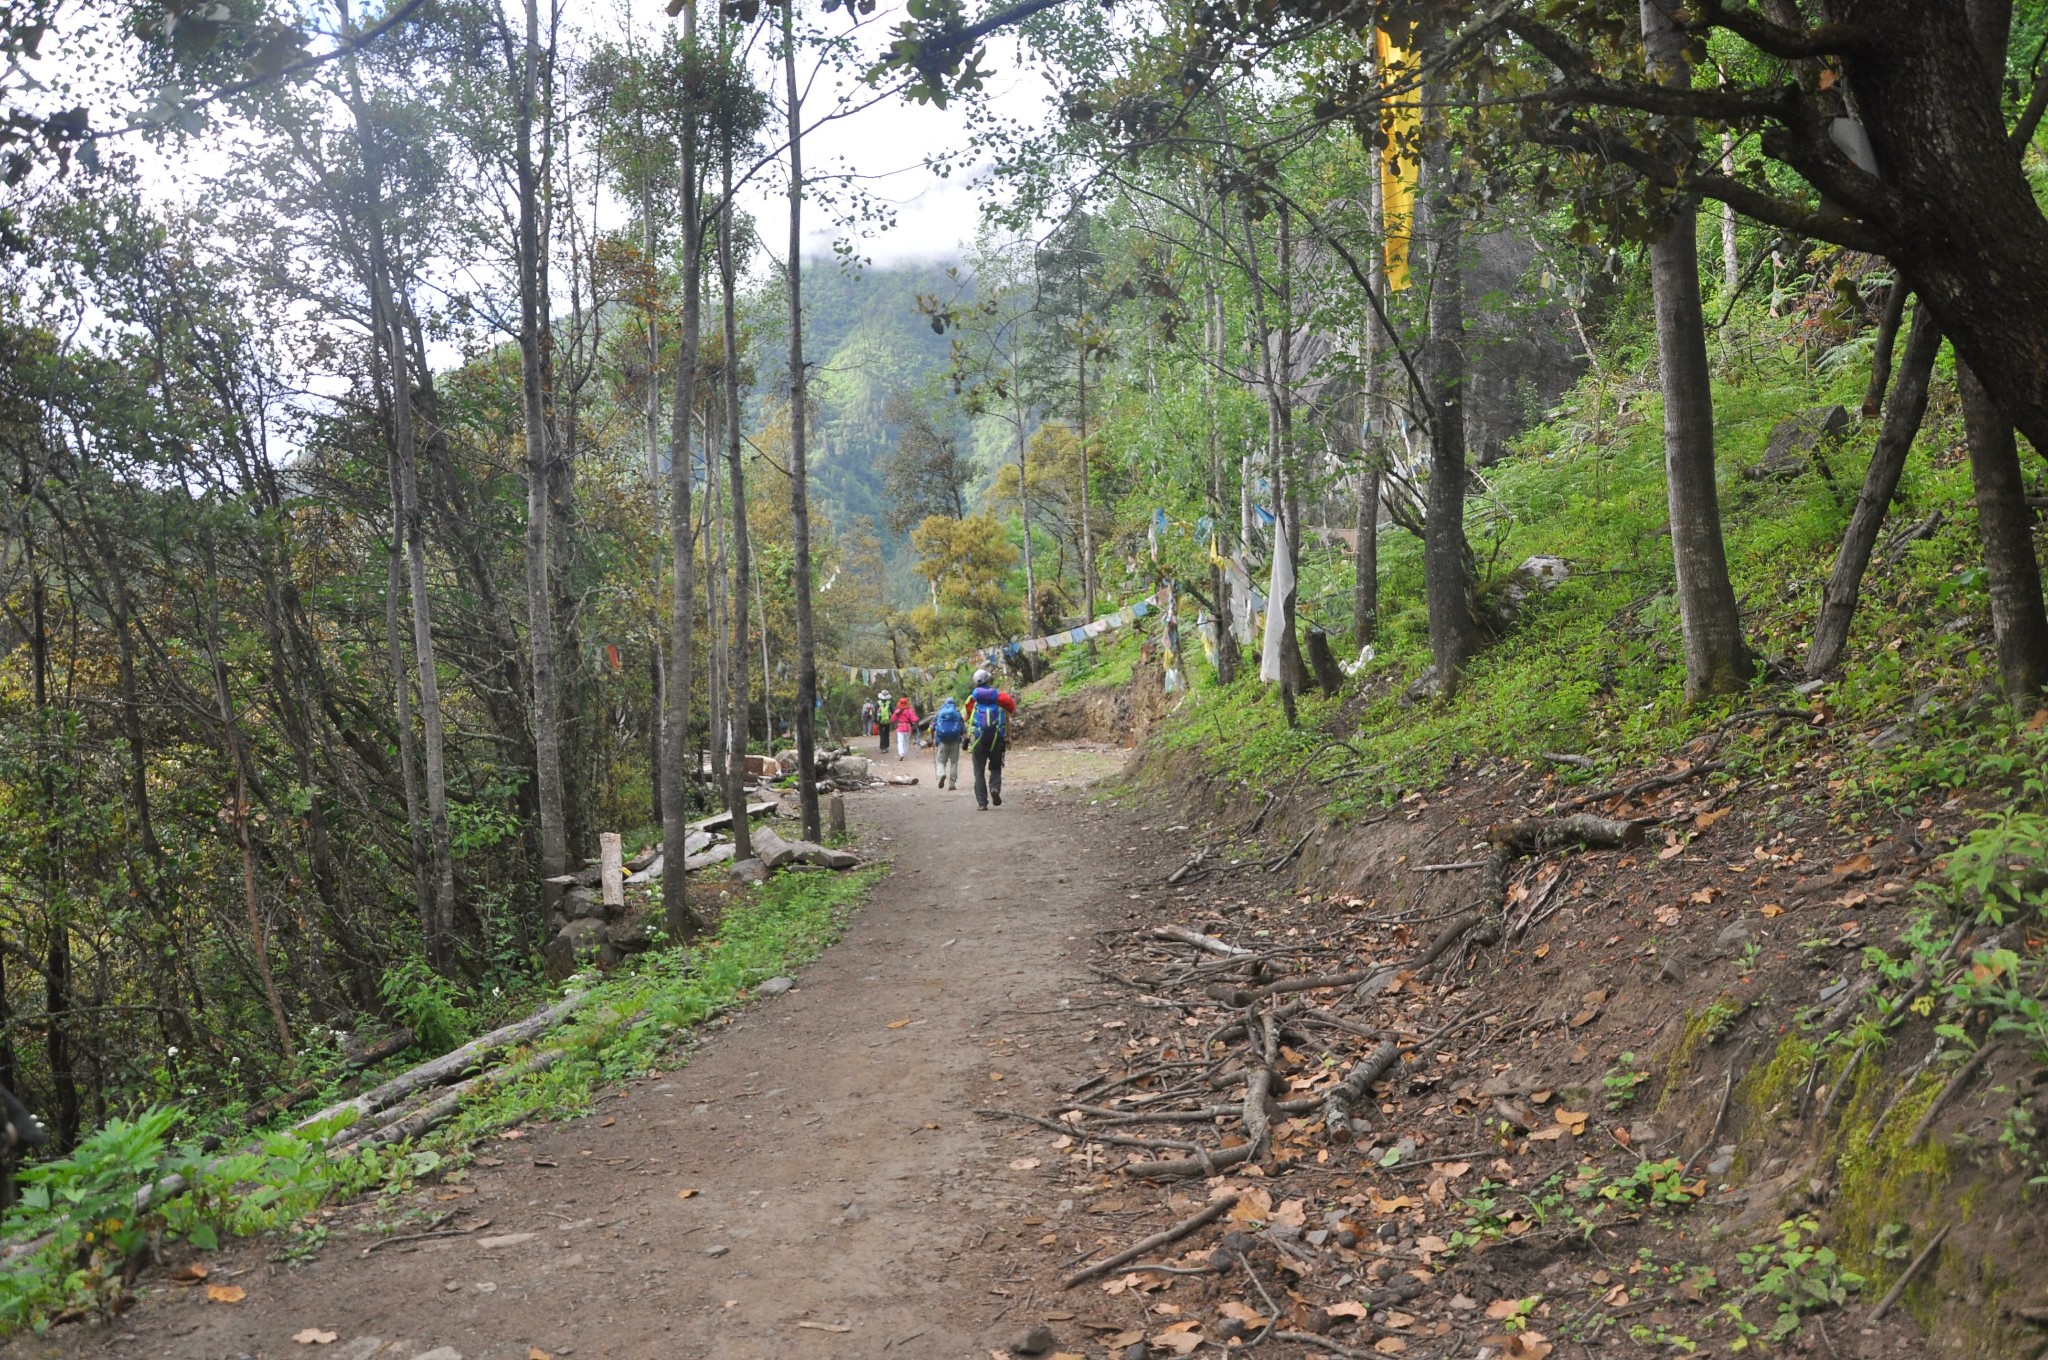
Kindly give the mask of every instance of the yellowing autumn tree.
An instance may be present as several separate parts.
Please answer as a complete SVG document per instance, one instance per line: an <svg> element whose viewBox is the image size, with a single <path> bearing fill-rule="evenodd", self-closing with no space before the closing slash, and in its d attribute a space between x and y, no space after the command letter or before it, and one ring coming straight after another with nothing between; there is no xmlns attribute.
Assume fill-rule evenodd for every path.
<svg viewBox="0 0 2048 1360"><path fill-rule="evenodd" d="M1022 600L1010 580L1019 558L1002 522L987 512L962 518L928 516L911 533L912 546L918 555L916 571L929 585L930 600L913 611L912 620L927 660L947 661L976 648L1009 640L1020 626Z"/></svg>

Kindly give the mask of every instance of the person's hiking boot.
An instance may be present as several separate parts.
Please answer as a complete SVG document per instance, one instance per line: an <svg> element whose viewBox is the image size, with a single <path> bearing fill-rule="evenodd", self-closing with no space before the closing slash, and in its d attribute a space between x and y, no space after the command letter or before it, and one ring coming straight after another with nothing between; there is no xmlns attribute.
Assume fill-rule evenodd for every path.
<svg viewBox="0 0 2048 1360"><path fill-rule="evenodd" d="M1002 804L1002 798L1000 792L996 791L991 791L991 800L994 806L1000 807Z"/></svg>

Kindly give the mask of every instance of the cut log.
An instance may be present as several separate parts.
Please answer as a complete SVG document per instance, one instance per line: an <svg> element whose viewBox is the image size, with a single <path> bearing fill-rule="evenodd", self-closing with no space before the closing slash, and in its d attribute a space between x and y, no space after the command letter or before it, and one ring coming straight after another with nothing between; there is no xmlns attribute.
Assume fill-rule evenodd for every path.
<svg viewBox="0 0 2048 1360"><path fill-rule="evenodd" d="M727 811L687 824L687 831L710 831L729 826L731 822L731 812ZM775 809L780 805L775 799L754 803L750 803L747 807L748 816L752 818Z"/></svg>
<svg viewBox="0 0 2048 1360"><path fill-rule="evenodd" d="M624 877L622 839L617 832L600 832L600 877L601 899L606 907L624 908Z"/></svg>

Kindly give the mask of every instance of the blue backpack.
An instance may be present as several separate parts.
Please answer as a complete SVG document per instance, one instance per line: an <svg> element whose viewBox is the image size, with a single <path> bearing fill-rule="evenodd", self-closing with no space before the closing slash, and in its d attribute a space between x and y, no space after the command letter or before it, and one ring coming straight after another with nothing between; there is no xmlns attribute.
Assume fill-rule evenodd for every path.
<svg viewBox="0 0 2048 1360"><path fill-rule="evenodd" d="M959 741L965 734L965 721L953 698L947 697L934 720L934 735L941 741Z"/></svg>
<svg viewBox="0 0 2048 1360"><path fill-rule="evenodd" d="M991 685L975 688L972 694L975 735L977 743L992 733L999 740L1006 732L1006 713L998 700L999 691Z"/></svg>

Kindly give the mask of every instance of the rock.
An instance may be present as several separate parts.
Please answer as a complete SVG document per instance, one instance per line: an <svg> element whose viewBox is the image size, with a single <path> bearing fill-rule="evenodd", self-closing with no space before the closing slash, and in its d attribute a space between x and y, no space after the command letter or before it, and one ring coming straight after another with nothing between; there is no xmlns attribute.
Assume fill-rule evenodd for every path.
<svg viewBox="0 0 2048 1360"><path fill-rule="evenodd" d="M605 944L605 926L601 921L588 918L572 919L546 946L544 952L548 977L557 979L569 976L589 957L599 952Z"/></svg>
<svg viewBox="0 0 2048 1360"><path fill-rule="evenodd" d="M664 867L664 856L657 850L646 863L626 876L624 882L629 885L646 882L660 877Z"/></svg>
<svg viewBox="0 0 2048 1360"><path fill-rule="evenodd" d="M752 884L760 884L765 882L768 876L768 868L760 858L751 858L746 860L737 861L730 865L728 872L735 881Z"/></svg>
<svg viewBox="0 0 2048 1360"><path fill-rule="evenodd" d="M780 778L784 770L778 758L773 756L750 754L743 757L746 772L750 777L771 779Z"/></svg>
<svg viewBox="0 0 2048 1360"><path fill-rule="evenodd" d="M817 847L816 857L808 861L822 867L835 870L847 870L858 867L860 861L857 855L849 851L826 847Z"/></svg>
<svg viewBox="0 0 2048 1360"><path fill-rule="evenodd" d="M733 860L736 847L728 841L714 846L702 853L690 856L685 862L685 871L693 871Z"/></svg>
<svg viewBox="0 0 2048 1360"><path fill-rule="evenodd" d="M1716 1155L1708 1164L1706 1169L1709 1175L1718 1177L1726 1175L1732 1169L1735 1162L1735 1145L1723 1145L1715 1149Z"/></svg>
<svg viewBox="0 0 2048 1360"><path fill-rule="evenodd" d="M1818 692L1829 683L1824 679L1812 679L1793 685L1793 692L1803 696L1809 696Z"/></svg>
<svg viewBox="0 0 2048 1360"><path fill-rule="evenodd" d="M783 867L797 858L800 852L798 846L786 841L772 829L764 827L753 831L753 852L769 872Z"/></svg>
<svg viewBox="0 0 2048 1360"><path fill-rule="evenodd" d="M428 1351L419 1353L413 1360L463 1360L462 1353L449 1346L440 1346Z"/></svg>
<svg viewBox="0 0 2048 1360"><path fill-rule="evenodd" d="M799 762L799 753L792 748L776 753L776 759L781 769L790 773L796 772Z"/></svg>
<svg viewBox="0 0 2048 1360"><path fill-rule="evenodd" d="M730 1246L720 1244L709 1247L706 1252L707 1256L715 1258L727 1255L730 1251Z"/></svg>
<svg viewBox="0 0 2048 1360"><path fill-rule="evenodd" d="M1686 975L1686 970L1676 957L1666 956L1661 963L1658 974L1658 981L1674 983L1684 982Z"/></svg>
<svg viewBox="0 0 2048 1360"><path fill-rule="evenodd" d="M1517 567L1514 574L1539 590L1547 592L1556 588L1571 576L1571 569L1563 558L1541 554L1528 557Z"/></svg>
<svg viewBox="0 0 2048 1360"><path fill-rule="evenodd" d="M1828 445L1839 439L1849 426L1849 415L1844 407L1835 405L1830 407L1816 407L1780 423L1773 429L1766 452L1761 462L1743 471L1744 478L1759 481L1797 476L1811 465L1828 474L1825 456Z"/></svg>
<svg viewBox="0 0 2048 1360"><path fill-rule="evenodd" d="M475 1242L479 1250L487 1251L512 1247L533 1240L538 1234L531 1232L524 1232L485 1237Z"/></svg>
<svg viewBox="0 0 2048 1360"><path fill-rule="evenodd" d="M1867 742L1868 748L1874 751L1884 751L1899 746L1910 739L1910 734L1903 726L1893 725L1869 738Z"/></svg>
<svg viewBox="0 0 2048 1360"><path fill-rule="evenodd" d="M1716 945L1724 949L1734 949L1740 947L1750 940L1751 932L1748 923L1738 919L1722 929L1716 936Z"/></svg>
<svg viewBox="0 0 2048 1360"><path fill-rule="evenodd" d="M625 861L623 868L629 873L639 873L647 869L659 859L661 853L659 841Z"/></svg>
<svg viewBox="0 0 2048 1360"><path fill-rule="evenodd" d="M854 781L864 781L869 778L872 770L872 763L864 757L853 755L837 757L832 763L828 771L830 778Z"/></svg>
<svg viewBox="0 0 2048 1360"><path fill-rule="evenodd" d="M1008 1349L1017 1354L1028 1355L1037 1355L1049 1352L1057 1345L1057 1338L1050 1327L1041 1323L1029 1329L1009 1344Z"/></svg>
<svg viewBox="0 0 2048 1360"><path fill-rule="evenodd" d="M773 997L780 995L792 989L795 985L795 979L785 976L777 976L764 980L753 989L756 995Z"/></svg>
<svg viewBox="0 0 2048 1360"><path fill-rule="evenodd" d="M653 927L651 922L632 923L620 921L607 925L605 932L606 943L619 949L634 952L651 947L652 943Z"/></svg>
<svg viewBox="0 0 2048 1360"><path fill-rule="evenodd" d="M572 888L564 897L564 910L571 918L601 918L606 912L597 892L593 888Z"/></svg>

